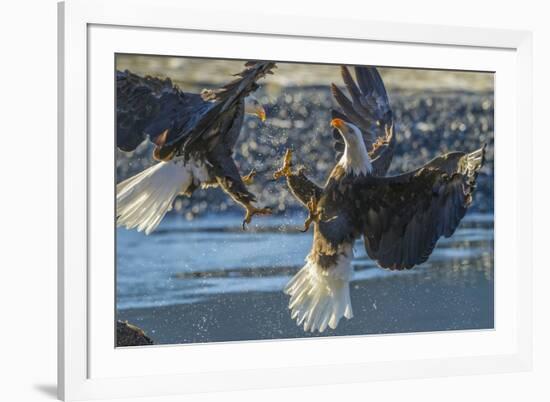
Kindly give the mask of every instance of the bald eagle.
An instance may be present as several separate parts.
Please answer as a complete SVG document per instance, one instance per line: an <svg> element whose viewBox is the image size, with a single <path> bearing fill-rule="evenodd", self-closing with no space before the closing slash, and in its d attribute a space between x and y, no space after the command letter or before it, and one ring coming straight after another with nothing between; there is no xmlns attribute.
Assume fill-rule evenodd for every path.
<svg viewBox="0 0 550 402"><path fill-rule="evenodd" d="M199 94L183 92L168 79L163 80L151 77L141 77L128 71L117 71L117 147L123 151L133 151L147 136L155 145L153 157L158 163L136 175L117 184L116 207L117 225L151 234L172 206L177 194L190 196L197 187L219 186L237 203L246 209L243 227L251 221L252 215L272 213L269 208L259 208L253 205L257 198L245 186L251 183L255 171L241 177L232 155L235 144L239 136L245 114L252 114L265 121L266 115L263 106L250 94L258 88L257 80L272 72L276 65L271 62L247 62L243 71L237 74L238 78L217 90L204 90Z"/></svg>
<svg viewBox="0 0 550 402"><path fill-rule="evenodd" d="M310 210L305 229L314 224L313 244L305 265L289 282L283 291L290 296L289 306L292 318L307 331L324 331L327 327L336 328L341 317L353 318L349 289L349 284L353 271L352 267L353 249L356 240L362 237L367 254L381 267L393 270L409 269L428 260L440 236L451 237L471 204L478 172L484 161L485 146L471 153L453 152L437 157L422 167L397 176L385 177L391 162L395 142L393 116L385 88L377 69L370 67L355 67L356 83L344 65L342 75L350 97L333 84L332 92L343 112L333 111L331 125L336 132L335 146L339 159L322 188L306 177L303 171L293 172L290 149L285 156L283 167L274 174L275 179L285 176L292 194Z"/></svg>

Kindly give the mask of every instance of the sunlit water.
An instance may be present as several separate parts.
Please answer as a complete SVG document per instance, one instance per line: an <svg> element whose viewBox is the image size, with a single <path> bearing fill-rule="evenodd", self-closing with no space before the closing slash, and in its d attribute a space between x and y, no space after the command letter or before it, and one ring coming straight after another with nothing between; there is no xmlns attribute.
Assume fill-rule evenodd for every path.
<svg viewBox="0 0 550 402"><path fill-rule="evenodd" d="M155 307L200 302L218 294L252 292L279 292L293 274L303 265L303 260L311 248L312 234L298 232L304 216L297 214L288 218L277 217L257 218L252 227L245 231L241 231L241 217L237 215L212 216L188 221L180 217L169 216L152 235L147 236L139 232L117 229L117 308L122 309ZM355 272L353 280L357 282L374 278L395 275L423 275L436 269L439 275L457 280L467 280L469 270L483 272L485 276L492 276L493 245L493 224L492 215L468 215L451 239L441 239L428 262L410 271L404 272L391 272L379 268L367 257L361 242L356 243L354 263Z"/></svg>

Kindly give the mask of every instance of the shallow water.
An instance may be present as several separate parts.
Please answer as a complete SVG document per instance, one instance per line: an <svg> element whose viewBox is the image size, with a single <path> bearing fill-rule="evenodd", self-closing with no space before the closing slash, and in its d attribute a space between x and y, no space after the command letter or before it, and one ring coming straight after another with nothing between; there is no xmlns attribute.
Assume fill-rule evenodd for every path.
<svg viewBox="0 0 550 402"><path fill-rule="evenodd" d="M250 292L279 292L294 273L303 265L303 261L311 246L312 234L298 232L305 216L298 214L288 216L257 218L246 232L241 230L241 217L237 215L213 215L189 221L179 216L171 215L149 236L137 232L119 228L117 232L117 309L148 308L202 302L221 294L236 294ZM408 272L391 272L378 268L367 256L361 242L356 243L354 263L355 272L353 282L359 282L381 277L412 275L420 276L437 275L443 280L461 281L492 280L493 266L493 220L490 214L472 214L467 216L455 234L449 239L441 239L428 262Z"/></svg>

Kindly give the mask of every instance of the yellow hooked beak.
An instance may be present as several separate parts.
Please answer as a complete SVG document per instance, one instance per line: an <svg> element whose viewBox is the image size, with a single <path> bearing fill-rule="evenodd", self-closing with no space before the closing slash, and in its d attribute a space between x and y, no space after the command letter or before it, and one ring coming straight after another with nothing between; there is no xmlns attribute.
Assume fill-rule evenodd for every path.
<svg viewBox="0 0 550 402"><path fill-rule="evenodd" d="M338 118L331 119L330 126L337 129L341 131L346 131L347 127L346 128L346 124L342 119Z"/></svg>
<svg viewBox="0 0 550 402"><path fill-rule="evenodd" d="M261 106L258 106L256 113L258 117L259 117L262 122L265 122L266 118L266 113L264 108L260 105Z"/></svg>

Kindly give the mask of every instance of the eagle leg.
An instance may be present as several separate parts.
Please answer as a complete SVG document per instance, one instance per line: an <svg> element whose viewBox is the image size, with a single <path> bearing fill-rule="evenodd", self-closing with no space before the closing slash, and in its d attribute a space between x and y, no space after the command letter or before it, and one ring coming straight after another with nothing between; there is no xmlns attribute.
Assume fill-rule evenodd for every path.
<svg viewBox="0 0 550 402"><path fill-rule="evenodd" d="M253 184L254 180L254 176L255 177L257 173L255 169L253 169L246 175L241 177L242 180L244 184L248 186L249 185Z"/></svg>
<svg viewBox="0 0 550 402"><path fill-rule="evenodd" d="M281 168L274 172L273 176L274 180L277 180L282 177L288 177L292 175L292 153L291 149L287 149L283 160L283 165Z"/></svg>
<svg viewBox="0 0 550 402"><path fill-rule="evenodd" d="M250 223L254 215L269 215L273 214L271 208L258 208L249 203L244 205L246 212L245 217L242 223L242 229L246 231L246 225Z"/></svg>
<svg viewBox="0 0 550 402"><path fill-rule="evenodd" d="M318 208L317 198L315 197L310 197L312 198L308 201L306 205L308 210L308 216L305 221L304 224L304 228L301 232L307 232L313 222L319 222L320 212Z"/></svg>

